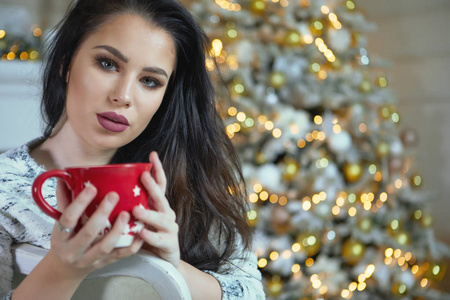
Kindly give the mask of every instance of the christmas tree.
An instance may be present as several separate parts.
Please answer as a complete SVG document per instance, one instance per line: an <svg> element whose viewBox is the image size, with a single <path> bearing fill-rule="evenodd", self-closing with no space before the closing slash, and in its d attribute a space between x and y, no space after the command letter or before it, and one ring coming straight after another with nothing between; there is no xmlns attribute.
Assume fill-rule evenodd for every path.
<svg viewBox="0 0 450 300"><path fill-rule="evenodd" d="M36 24L30 24L30 16L26 9L20 6L8 5L0 5L0 62L5 61L17 60L26 61L30 60L34 61L40 59L40 53L42 46L42 29Z"/></svg>
<svg viewBox="0 0 450 300"><path fill-rule="evenodd" d="M395 97L388 87L388 79L371 60L366 47L366 33L374 29L374 24L369 23L351 0L215 0L197 1L190 6L211 39L211 57L206 60L217 88L218 108L226 124L227 132L240 154L249 191L250 210L247 216L255 231L254 249L269 299L441 299L448 297L433 287L444 277L446 266L441 259L449 253L447 247L434 238L431 218L424 203L427 199L421 188L421 176L415 171L412 154L417 137L413 129L400 129Z"/></svg>

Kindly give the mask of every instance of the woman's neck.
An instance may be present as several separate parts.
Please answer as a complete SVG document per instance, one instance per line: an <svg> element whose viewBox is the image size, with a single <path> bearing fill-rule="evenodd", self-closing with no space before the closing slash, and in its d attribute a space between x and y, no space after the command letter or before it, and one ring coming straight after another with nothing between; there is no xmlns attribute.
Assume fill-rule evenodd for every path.
<svg viewBox="0 0 450 300"><path fill-rule="evenodd" d="M41 144L30 151L30 155L39 165L43 165L47 170L56 169L61 169L69 167L91 165L103 165L109 163L115 153L116 150L109 150L107 151L93 147L89 145L77 135L73 134L73 131L65 126L55 135L47 139Z"/></svg>

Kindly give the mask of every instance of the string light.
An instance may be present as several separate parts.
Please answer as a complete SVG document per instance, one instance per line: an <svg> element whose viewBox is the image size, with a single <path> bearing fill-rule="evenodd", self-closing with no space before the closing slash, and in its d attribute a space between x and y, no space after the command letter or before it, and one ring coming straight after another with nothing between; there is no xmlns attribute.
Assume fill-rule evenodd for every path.
<svg viewBox="0 0 450 300"><path fill-rule="evenodd" d="M301 249L301 245L298 243L294 243L291 248L293 252L299 252Z"/></svg>
<svg viewBox="0 0 450 300"><path fill-rule="evenodd" d="M333 53L327 46L324 42L322 38L316 38L315 40L315 44L320 52L322 52L329 62L333 62L337 59L336 58Z"/></svg>
<svg viewBox="0 0 450 300"><path fill-rule="evenodd" d="M263 268L267 265L268 262L267 259L263 258L260 258L258 261L258 267Z"/></svg>
<svg viewBox="0 0 450 300"><path fill-rule="evenodd" d="M323 121L322 117L320 115L316 115L314 118L314 123L318 125L321 125Z"/></svg>
<svg viewBox="0 0 450 300"><path fill-rule="evenodd" d="M230 11L240 11L241 9L241 8L240 4L231 2L232 1L222 0L216 0L215 3L223 9Z"/></svg>
<svg viewBox="0 0 450 300"><path fill-rule="evenodd" d="M316 145L322 145L318 141L324 141L327 137L324 130L328 133L340 134L348 125L346 118L338 125L338 118L334 117L332 124L324 124L324 118L318 114L314 116L313 121L316 129L306 133L304 138L298 138L302 128L294 123L290 123L287 128L279 125L277 117L261 115L249 117L243 112L239 112L236 107L230 107L227 112L229 116L235 118L239 123L229 124L226 129L229 136L239 132L255 125L260 132L270 134L275 138L280 138L283 134L296 137L288 142L283 141L283 146L289 150L296 145L301 149L305 148L307 144L312 148ZM335 199L335 205L330 198L332 215L337 216L342 213L343 218L347 212L350 217L354 217L358 214L366 216L368 210L376 211L383 206L389 196L387 192L378 193L366 192L361 194L358 190L358 194L342 192ZM414 264L415 259L411 252L403 253L401 249L385 248L384 264L406 271L410 270L412 274L419 276L423 274L420 265ZM379 184L373 182L381 182L383 178L383 171L386 182L390 175L377 162L369 165L367 170L374 186L383 186L390 193L396 193L402 186L415 183L412 177L408 181L397 178L393 183ZM375 265L371 264L340 293L342 298L348 299L353 297L354 292L365 290L370 283L369 278L375 273ZM249 196L249 202L254 203L261 201L269 201L274 204L287 205L288 197L268 193L259 182L253 186L253 192ZM290 249L278 252L273 250L266 258L258 258L258 266L263 269L269 262L289 258L295 253L306 250L307 246L299 243L293 243ZM314 43L317 48L329 62L334 62L336 58L333 52L321 38L313 31L316 36L304 34L299 35L302 45ZM222 42L218 39L213 41L211 50L212 56L223 60L232 71L239 68L237 55L229 55L224 51ZM315 21L310 25L319 31L330 24L336 29L341 29L342 25L336 14L332 12L328 6L324 5L319 9L327 17L322 17L319 21ZM303 198L300 206L304 211L317 210L323 201L327 200L327 194L323 191ZM334 64L313 62L309 67L316 77L322 80L334 75L329 66ZM312 288L316 289L315 296L319 293L325 295L329 288L325 285L326 281L318 274L313 274L310 278ZM331 163L335 163L328 157L315 157L313 161L318 169L325 168ZM218 5L230 11L235 9L239 5L230 0L215 0ZM371 121L366 123L357 122L354 128L364 134L373 129ZM388 114L383 121L398 123L400 119L399 115L391 110L382 108ZM234 28L229 28L225 33L225 41L237 38L240 33ZM236 81L232 88L234 92L242 94L248 86ZM302 275L300 264L294 263L291 267L291 271L294 277ZM377 78L376 82L380 88L387 87L387 79L383 76ZM266 5L271 2L289 6L289 0L266 0ZM389 225L392 230L398 230L401 226L398 220L393 220ZM247 214L249 220L256 220L258 213L254 210L250 210ZM422 278L417 280L423 288L430 284L427 278ZM344 3L350 11L355 8L354 2L349 0ZM305 267L311 267L315 261L310 256L305 262ZM213 67L215 60L209 60L207 64L208 69ZM422 211L414 212L414 218L419 219ZM324 237L307 243L321 242ZM14 54L20 56L16 49L11 49ZM298 200L294 195L292 204ZM327 18L331 22L325 24ZM311 2L305 0L301 3Z"/></svg>

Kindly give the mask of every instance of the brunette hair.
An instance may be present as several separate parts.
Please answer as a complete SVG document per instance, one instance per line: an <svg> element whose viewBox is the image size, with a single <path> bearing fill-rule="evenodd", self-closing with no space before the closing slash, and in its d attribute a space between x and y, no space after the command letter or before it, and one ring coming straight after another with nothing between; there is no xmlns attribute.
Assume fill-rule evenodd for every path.
<svg viewBox="0 0 450 300"><path fill-rule="evenodd" d="M115 16L126 14L139 15L151 24L168 32L173 39L176 46L176 65L160 107L145 130L134 140L118 150L110 163L141 162L148 161L148 153L153 150L157 151L162 161L166 173L168 186L166 195L177 216L179 227L179 235L181 258L199 269L216 271L219 267L236 249L236 243L241 237L245 248L250 248L251 231L246 221L246 207L244 182L238 157L225 131L223 123L215 108L213 88L204 64L209 42L204 32L191 15L184 7L174 0L77 0L71 7L63 19L56 28L54 37L49 45L47 64L44 71L42 111L46 125L44 137L48 138L63 114L65 108L66 88L65 75L76 50L86 37L107 21ZM219 249L216 238L222 243Z"/></svg>

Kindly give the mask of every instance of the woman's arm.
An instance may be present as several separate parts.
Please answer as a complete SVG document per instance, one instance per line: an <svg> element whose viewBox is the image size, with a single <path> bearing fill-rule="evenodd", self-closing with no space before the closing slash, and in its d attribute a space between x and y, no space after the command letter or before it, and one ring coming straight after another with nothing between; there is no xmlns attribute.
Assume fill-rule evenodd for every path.
<svg viewBox="0 0 450 300"><path fill-rule="evenodd" d="M200 270L185 262L180 260L179 266L177 268L185 280L188 286L193 300L218 300L222 299L222 293L220 285L216 278L211 275Z"/></svg>
<svg viewBox="0 0 450 300"><path fill-rule="evenodd" d="M142 240L136 238L130 247L122 248L114 248L130 217L126 212L120 214L109 233L99 241L94 242L118 201L118 194L109 192L85 225L75 234L62 231L55 225L52 234L50 251L28 276L24 279L11 296L13 300L30 299L70 299L82 280L90 273L95 270L112 263L123 257L136 253L142 245ZM95 187L89 186L83 190L75 200L64 209L60 221L66 228L75 228L78 221L84 211L96 195Z"/></svg>
<svg viewBox="0 0 450 300"><path fill-rule="evenodd" d="M180 253L178 239L178 227L175 214L171 208L167 199L164 194L166 189L166 178L162 165L156 152L152 152L149 158L154 167L153 172L153 176L148 172L144 172L141 177L141 181L149 193L150 197L153 201L154 210L146 210L140 207L133 208L133 215L138 219L148 225L140 233L141 238L146 242L144 248L165 260L171 263L178 269L185 280L188 286L193 300L221 300L221 289L217 280L212 276L196 268L185 262L180 260Z"/></svg>
<svg viewBox="0 0 450 300"><path fill-rule="evenodd" d="M261 274L257 266L257 259L255 254L249 251L242 251L242 246L238 242L237 247L238 251L223 265L220 268L217 272L205 271L217 279L221 286L222 292L222 300L244 300L248 299L257 300L265 299L265 294L261 279Z"/></svg>
<svg viewBox="0 0 450 300"><path fill-rule="evenodd" d="M148 172L144 172L141 177L141 181L148 191L153 203L155 210L148 210L138 207L133 208L133 215L147 225L140 233L141 238L146 242L144 248L172 264L178 269L188 285L193 300L200 300L205 299L212 300L229 299L256 300L265 298L261 282L261 275L256 266L256 256L252 253L243 252L242 244L239 240L236 253L224 267L218 273L204 272L181 260L178 239L178 226L176 222L176 217L167 200L164 193L166 189L166 180L163 168L156 152L151 152L150 159L154 166L153 176Z"/></svg>

